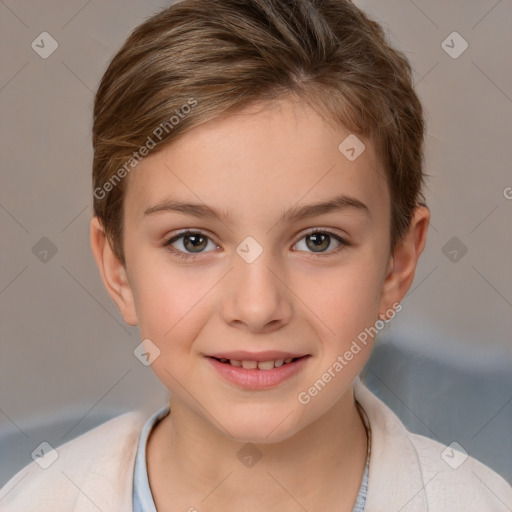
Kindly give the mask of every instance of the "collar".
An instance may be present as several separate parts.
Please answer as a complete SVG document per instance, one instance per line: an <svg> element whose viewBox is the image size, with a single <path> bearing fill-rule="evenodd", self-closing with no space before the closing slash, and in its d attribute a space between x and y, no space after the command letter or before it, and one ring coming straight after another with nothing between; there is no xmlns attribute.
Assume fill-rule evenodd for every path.
<svg viewBox="0 0 512 512"><path fill-rule="evenodd" d="M366 499L365 512L382 512L382 510L428 512L425 484L417 452L404 425L396 415L362 383L359 376L353 382L354 398L361 405L367 417L371 434L371 443L368 482L368 493ZM124 422L118 420L121 430L116 433L117 440L124 440L116 447L117 455L113 456L106 449L105 459L94 465L102 470L89 473L74 508L76 512L96 511L99 505L103 512L117 512L121 503L123 510L132 510L132 498L135 460L140 433L147 419L139 413L127 413ZM109 497L118 496L114 503L109 503Z"/></svg>
<svg viewBox="0 0 512 512"><path fill-rule="evenodd" d="M359 376L354 381L353 386L355 399L362 407L367 415L371 430L371 445L368 490L365 512L382 512L382 510L389 510L404 512L411 510L418 512L428 512L428 507L424 480L418 455L411 441L407 430L398 417L362 383Z"/></svg>

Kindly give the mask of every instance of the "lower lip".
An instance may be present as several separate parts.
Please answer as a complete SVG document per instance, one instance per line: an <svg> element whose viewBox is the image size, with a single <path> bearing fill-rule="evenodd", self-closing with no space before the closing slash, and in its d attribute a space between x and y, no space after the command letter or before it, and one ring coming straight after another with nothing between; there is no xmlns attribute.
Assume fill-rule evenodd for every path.
<svg viewBox="0 0 512 512"><path fill-rule="evenodd" d="M223 363L211 357L207 357L208 360L217 371L227 380L245 389L253 390L266 389L276 386L301 371L305 364L309 356L305 356L297 360L283 365L283 366L269 370L250 369L246 369L242 367L235 367L228 363Z"/></svg>

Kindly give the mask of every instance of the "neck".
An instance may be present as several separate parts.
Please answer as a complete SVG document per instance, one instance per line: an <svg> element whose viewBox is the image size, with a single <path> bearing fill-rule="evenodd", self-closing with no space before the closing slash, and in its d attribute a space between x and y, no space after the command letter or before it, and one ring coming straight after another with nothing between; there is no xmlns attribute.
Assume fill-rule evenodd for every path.
<svg viewBox="0 0 512 512"><path fill-rule="evenodd" d="M194 503L199 505L206 495L214 510L234 510L248 503L258 503L262 510L276 509L276 505L281 503L291 509L299 503L308 510L317 509L319 504L324 504L332 509L350 511L355 501L364 471L367 451L367 435L350 387L337 403L321 417L291 437L279 443L267 444L247 444L234 441L212 427L179 403L170 401L171 413L158 423L148 440L147 451L148 476L157 508L164 511L182 501L184 505Z"/></svg>

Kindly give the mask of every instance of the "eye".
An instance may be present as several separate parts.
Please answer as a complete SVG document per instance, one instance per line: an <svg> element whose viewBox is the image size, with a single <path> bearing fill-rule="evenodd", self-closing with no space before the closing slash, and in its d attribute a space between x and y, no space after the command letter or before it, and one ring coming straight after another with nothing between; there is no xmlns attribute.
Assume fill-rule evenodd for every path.
<svg viewBox="0 0 512 512"><path fill-rule="evenodd" d="M195 231L187 230L173 236L162 244L164 247L177 256L183 259L192 260L202 253L209 252L205 250L210 243L210 249L214 249L219 247L207 235L199 231ZM294 245L298 246L305 240L306 252L311 252L315 254L320 254L327 253L326 255L336 254L346 246L352 245L343 238L332 232L325 230L319 230L318 228L308 232L304 237ZM331 250L327 250L331 245L334 240L339 245ZM305 250L300 248L297 250Z"/></svg>
<svg viewBox="0 0 512 512"><path fill-rule="evenodd" d="M179 257L187 259L192 259L196 257L196 254L200 254L204 252L209 252L204 250L210 242L212 248L217 248L217 246L208 236L201 232L197 231L185 231L172 237L163 244L170 251L177 255ZM177 243L180 248L173 247Z"/></svg>
<svg viewBox="0 0 512 512"><path fill-rule="evenodd" d="M308 232L295 246L299 246L304 239L303 247L305 245L306 249L318 254L325 253L331 254L336 253L343 249L343 247L352 245L339 235L332 232L316 229ZM329 251L327 249L332 245L333 239L338 245L334 249ZM303 248L298 250L304 250Z"/></svg>

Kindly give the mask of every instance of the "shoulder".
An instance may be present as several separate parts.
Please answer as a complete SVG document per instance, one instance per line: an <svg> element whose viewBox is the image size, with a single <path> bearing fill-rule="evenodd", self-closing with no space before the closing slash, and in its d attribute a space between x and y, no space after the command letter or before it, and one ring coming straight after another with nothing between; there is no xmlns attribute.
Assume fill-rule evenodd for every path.
<svg viewBox="0 0 512 512"><path fill-rule="evenodd" d="M43 456L27 465L9 480L0 490L0 500L3 512L12 512L32 510L59 512L73 510L88 510L92 503L105 512L116 509L118 505L130 498L131 486L133 475L133 468L139 435L147 418L141 412L133 411L118 416L102 424L80 436L62 445L44 452Z"/></svg>
<svg viewBox="0 0 512 512"><path fill-rule="evenodd" d="M506 480L490 468L468 454L461 446L454 443L447 446L424 436L408 432L408 437L414 446L423 475L426 494L430 502L436 502L441 496L445 504L446 509L470 511L510 511L512 506L512 487Z"/></svg>
<svg viewBox="0 0 512 512"><path fill-rule="evenodd" d="M380 512L383 508L405 512L496 512L512 510L512 487L499 475L491 469L475 459L435 440L408 431L405 426L392 410L357 379L354 386L354 396L361 405L367 416L370 427L371 446L367 502L365 512Z"/></svg>

